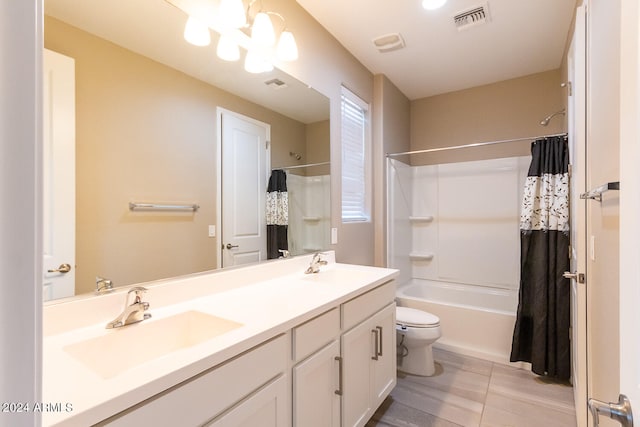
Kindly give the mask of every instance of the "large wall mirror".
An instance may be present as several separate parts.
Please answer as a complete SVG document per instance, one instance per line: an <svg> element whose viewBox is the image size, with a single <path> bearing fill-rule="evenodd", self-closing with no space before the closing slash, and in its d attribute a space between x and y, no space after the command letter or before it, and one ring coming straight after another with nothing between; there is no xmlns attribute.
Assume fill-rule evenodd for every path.
<svg viewBox="0 0 640 427"><path fill-rule="evenodd" d="M267 175L274 169L286 170L289 196L289 249L293 255L326 249L329 243L329 99L279 70L254 75L243 70L242 62L226 62L216 58L216 34L211 31L212 43L205 48L188 44L182 37L187 14L164 0L111 1L107 0L45 0L45 48L73 59L75 102L75 153L65 157L63 170L75 170L74 183L66 188L75 188L74 225L64 238L75 241L75 260L67 261L45 256L45 270L56 270L67 262L72 270L71 296L95 292L97 275L111 280L116 287L219 268L224 237L221 230L220 183L227 176L224 167L218 180L221 158L217 151L222 132L219 123L222 110L268 125L268 154ZM132 201L175 206L197 204L197 210L130 210ZM56 116L45 107L45 130L50 117L50 135L57 134ZM57 86L48 84L45 74L45 98L56 95ZM53 271L44 275L46 284L68 273ZM45 236L45 249L53 254L54 239ZM45 289L45 299L67 296L53 291ZM45 229L55 215L45 210ZM45 176L51 175L45 159ZM234 194L241 201L244 194ZM46 205L53 202L45 196Z"/></svg>

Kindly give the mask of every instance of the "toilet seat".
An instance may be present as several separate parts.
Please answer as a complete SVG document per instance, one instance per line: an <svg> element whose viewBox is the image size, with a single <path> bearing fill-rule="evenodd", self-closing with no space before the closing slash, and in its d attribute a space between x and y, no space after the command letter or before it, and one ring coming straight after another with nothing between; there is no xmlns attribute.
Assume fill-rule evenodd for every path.
<svg viewBox="0 0 640 427"><path fill-rule="evenodd" d="M407 327L422 328L432 328L440 326L440 319L436 316L430 313L421 310L405 307L396 307L396 324Z"/></svg>

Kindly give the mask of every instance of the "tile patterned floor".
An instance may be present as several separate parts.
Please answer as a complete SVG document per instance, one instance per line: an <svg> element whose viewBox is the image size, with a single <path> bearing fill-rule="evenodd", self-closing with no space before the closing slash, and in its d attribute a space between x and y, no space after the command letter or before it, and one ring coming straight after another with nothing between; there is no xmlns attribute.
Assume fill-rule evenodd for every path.
<svg viewBox="0 0 640 427"><path fill-rule="evenodd" d="M551 382L535 375L528 371L435 349L436 373L433 377L421 377L398 373L398 384L365 427L569 427L576 427L576 422L572 388L568 385Z"/></svg>

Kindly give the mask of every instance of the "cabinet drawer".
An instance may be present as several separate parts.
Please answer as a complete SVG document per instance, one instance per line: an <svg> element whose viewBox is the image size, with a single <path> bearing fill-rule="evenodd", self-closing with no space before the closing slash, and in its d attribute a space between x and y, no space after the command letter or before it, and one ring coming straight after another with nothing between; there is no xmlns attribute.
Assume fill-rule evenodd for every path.
<svg viewBox="0 0 640 427"><path fill-rule="evenodd" d="M295 362L300 361L336 338L340 332L340 312L337 307L327 312L304 323L293 330L293 356Z"/></svg>
<svg viewBox="0 0 640 427"><path fill-rule="evenodd" d="M288 341L286 335L282 335L187 381L145 401L97 425L120 426L144 425L165 426L190 426L201 425L232 406L275 377L285 371L288 358Z"/></svg>
<svg viewBox="0 0 640 427"><path fill-rule="evenodd" d="M347 331L359 323L372 315L382 308L395 300L396 285L394 279L384 284L375 288L370 291L347 302L342 305L342 327L343 331Z"/></svg>

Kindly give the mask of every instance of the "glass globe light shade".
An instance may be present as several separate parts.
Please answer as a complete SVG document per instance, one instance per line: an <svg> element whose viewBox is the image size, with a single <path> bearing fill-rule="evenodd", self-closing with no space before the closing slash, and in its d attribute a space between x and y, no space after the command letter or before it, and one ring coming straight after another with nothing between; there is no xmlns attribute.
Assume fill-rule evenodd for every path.
<svg viewBox="0 0 640 427"><path fill-rule="evenodd" d="M222 34L218 42L217 49L217 56L221 59L228 61L235 61L239 60L240 56L240 50L238 45L232 38L227 35Z"/></svg>
<svg viewBox="0 0 640 427"><path fill-rule="evenodd" d="M246 71L254 74L259 73L267 72L273 70L273 65L271 64L259 55L253 51L249 50L246 55L244 65Z"/></svg>
<svg viewBox="0 0 640 427"><path fill-rule="evenodd" d="M293 61L298 59L298 50L296 42L294 37L292 33L288 31L283 31L280 36L276 50L276 54L279 59L283 61Z"/></svg>
<svg viewBox="0 0 640 427"><path fill-rule="evenodd" d="M242 0L221 0L219 8L220 21L226 28L240 28L246 25L246 16Z"/></svg>
<svg viewBox="0 0 640 427"><path fill-rule="evenodd" d="M200 21L190 16L187 21L184 32L184 36L185 40L194 45L199 46L205 46L209 45L211 40L210 37L209 28L204 24Z"/></svg>
<svg viewBox="0 0 640 427"><path fill-rule="evenodd" d="M254 42L262 46L267 46L269 47L275 45L275 35L272 23L267 13L261 12L256 15L251 31L251 37Z"/></svg>

